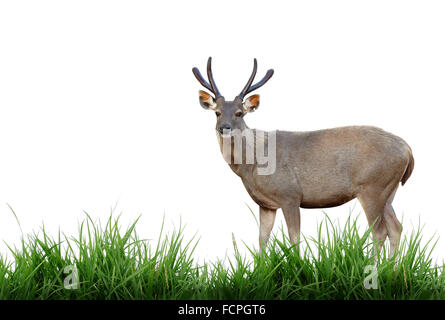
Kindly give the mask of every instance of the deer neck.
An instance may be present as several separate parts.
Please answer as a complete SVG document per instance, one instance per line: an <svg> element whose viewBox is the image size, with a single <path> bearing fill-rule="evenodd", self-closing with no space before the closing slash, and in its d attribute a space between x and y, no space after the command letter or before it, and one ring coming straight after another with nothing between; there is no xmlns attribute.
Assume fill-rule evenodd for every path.
<svg viewBox="0 0 445 320"><path fill-rule="evenodd" d="M219 134L217 134L218 141L222 155L231 168L237 175L241 177L252 174L258 164L257 162L256 149L259 146L267 148L267 138L261 130L246 128L251 131L251 136L247 135L245 138L244 136L237 142L235 137L224 138ZM226 154L227 150L231 150L229 154ZM238 159L235 158L238 153ZM259 132L263 133L260 136ZM242 155L239 155L241 151Z"/></svg>

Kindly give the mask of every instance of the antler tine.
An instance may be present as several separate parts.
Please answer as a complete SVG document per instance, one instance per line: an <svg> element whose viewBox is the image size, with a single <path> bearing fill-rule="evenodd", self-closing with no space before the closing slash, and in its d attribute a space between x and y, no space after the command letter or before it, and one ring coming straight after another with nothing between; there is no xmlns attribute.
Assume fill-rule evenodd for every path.
<svg viewBox="0 0 445 320"><path fill-rule="evenodd" d="M253 85L252 84L256 75L257 71L257 60L258 59L254 58L254 65L252 73L247 83L241 92L237 97L243 99L246 95L262 86L271 78L274 73L274 69L269 69L264 77L260 81ZM212 58L209 56L207 66L207 73L209 82L206 81L200 72L198 68L194 67L192 71L196 78L201 84L203 86L214 94L216 99L221 96L221 95L217 87L213 77L211 64Z"/></svg>
<svg viewBox="0 0 445 320"><path fill-rule="evenodd" d="M252 73L247 83L241 92L238 96L242 99L243 99L246 94L247 94L252 83L255 77L257 70L257 61L255 57L254 60L254 65Z"/></svg>
<svg viewBox="0 0 445 320"><path fill-rule="evenodd" d="M274 70L273 69L269 69L264 77L258 82L249 88L245 94L247 94L259 88L265 84L273 75L274 74Z"/></svg>
<svg viewBox="0 0 445 320"><path fill-rule="evenodd" d="M202 85L207 89L212 92L213 92L213 90L209 83L204 79L200 72L198 68L194 67L192 70L192 71L196 78L201 84Z"/></svg>
<svg viewBox="0 0 445 320"><path fill-rule="evenodd" d="M212 92L215 94L215 98L217 98L221 96L220 92L219 91L213 78L212 70L211 66L211 62L212 58L210 57L208 58L207 69L207 73L210 84L212 88Z"/></svg>

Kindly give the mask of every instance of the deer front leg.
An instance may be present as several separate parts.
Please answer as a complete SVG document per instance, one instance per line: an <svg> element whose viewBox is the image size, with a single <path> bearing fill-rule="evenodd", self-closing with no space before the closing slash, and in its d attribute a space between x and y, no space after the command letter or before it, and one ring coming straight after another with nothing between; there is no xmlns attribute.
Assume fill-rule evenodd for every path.
<svg viewBox="0 0 445 320"><path fill-rule="evenodd" d="M273 227L276 215L276 209L270 209L262 207L260 207L260 223L259 242L260 250L261 250L265 249L270 236L271 231Z"/></svg>
<svg viewBox="0 0 445 320"><path fill-rule="evenodd" d="M299 204L293 204L295 205L291 205L283 207L282 210L284 215L288 230L289 238L290 242L298 247L299 247L300 231L300 211Z"/></svg>

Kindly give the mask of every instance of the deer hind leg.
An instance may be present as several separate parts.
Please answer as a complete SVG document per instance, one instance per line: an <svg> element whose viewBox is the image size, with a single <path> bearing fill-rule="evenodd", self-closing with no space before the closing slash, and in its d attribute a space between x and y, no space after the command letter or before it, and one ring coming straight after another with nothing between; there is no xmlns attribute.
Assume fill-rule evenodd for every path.
<svg viewBox="0 0 445 320"><path fill-rule="evenodd" d="M282 209L285 219L287 225L290 242L298 247L299 247L300 233L300 212L299 203L293 205L283 206Z"/></svg>
<svg viewBox="0 0 445 320"><path fill-rule="evenodd" d="M397 189L392 192L392 194L388 200L385 206L384 215L384 219L390 242L390 258L392 258L398 249L402 231L402 226L396 216L393 208L392 203L395 193Z"/></svg>
<svg viewBox="0 0 445 320"><path fill-rule="evenodd" d="M372 192L363 193L357 196L365 212L369 226L373 226L372 232L375 243L374 248L376 262L377 262L380 251L388 235L388 233L385 222L384 218L384 214L386 202L386 198L382 199L382 193L370 191Z"/></svg>
<svg viewBox="0 0 445 320"><path fill-rule="evenodd" d="M267 245L274 223L276 215L276 209L270 209L262 207L260 207L260 225L259 242L260 250L264 250Z"/></svg>
<svg viewBox="0 0 445 320"><path fill-rule="evenodd" d="M398 249L402 231L402 226L396 216L391 204L387 204L385 207L385 211L384 218L390 242L390 252L389 257L392 258Z"/></svg>

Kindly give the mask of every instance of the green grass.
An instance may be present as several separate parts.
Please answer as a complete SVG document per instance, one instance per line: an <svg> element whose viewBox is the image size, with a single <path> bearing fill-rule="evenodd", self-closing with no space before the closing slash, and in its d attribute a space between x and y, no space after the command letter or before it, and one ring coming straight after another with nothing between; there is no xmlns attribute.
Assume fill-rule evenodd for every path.
<svg viewBox="0 0 445 320"><path fill-rule="evenodd" d="M56 237L51 237L44 229L23 238L19 247L10 248L13 259L0 258L0 299L445 299L445 289L444 266L435 266L431 256L434 245L431 241L421 246L421 228L415 230L402 240L397 267L394 260L387 259L385 249L378 265L378 289L365 289L364 284L366 266L374 264L373 252L368 230L360 234L355 219L350 218L344 226L335 225L326 216L319 226L317 238L303 238L300 252L288 243L283 231L271 239L267 252L259 253L256 248L247 248L247 255L241 255L235 241L226 245L234 247L234 256L210 263L198 264L193 254L198 240L185 240L182 226L167 234L162 233L158 240L153 243L138 238L135 228L137 221L122 232L118 218L110 217L105 225L95 224L88 215L79 226L77 237L69 237L60 232ZM80 286L76 289L65 289L63 279L73 274L64 269L71 265L77 267Z"/></svg>

